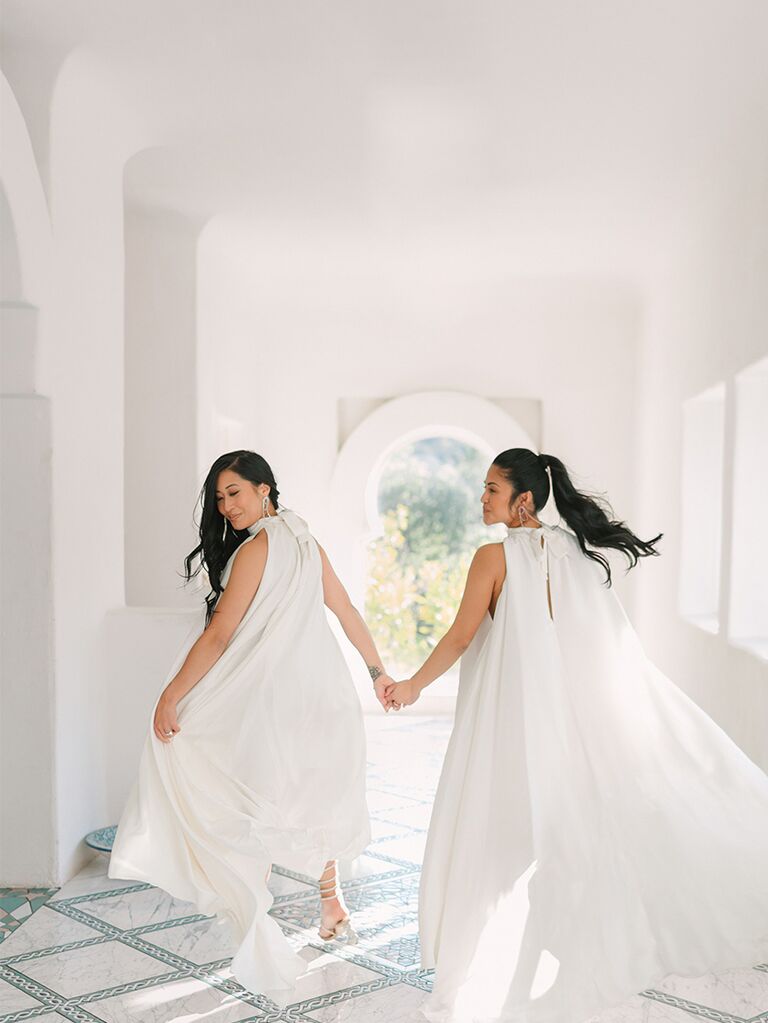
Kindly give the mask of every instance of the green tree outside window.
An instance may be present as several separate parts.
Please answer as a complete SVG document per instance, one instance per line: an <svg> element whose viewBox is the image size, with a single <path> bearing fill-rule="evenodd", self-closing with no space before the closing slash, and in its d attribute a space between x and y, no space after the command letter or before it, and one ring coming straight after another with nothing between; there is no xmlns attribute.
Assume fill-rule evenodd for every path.
<svg viewBox="0 0 768 1023"><path fill-rule="evenodd" d="M450 625L457 610L473 554L480 544L498 538L482 523L480 501L489 458L470 445L454 438L436 437L415 441L393 452L382 471L377 505L383 520L383 534L369 544L366 619L391 671L401 674L412 672L423 662Z"/></svg>

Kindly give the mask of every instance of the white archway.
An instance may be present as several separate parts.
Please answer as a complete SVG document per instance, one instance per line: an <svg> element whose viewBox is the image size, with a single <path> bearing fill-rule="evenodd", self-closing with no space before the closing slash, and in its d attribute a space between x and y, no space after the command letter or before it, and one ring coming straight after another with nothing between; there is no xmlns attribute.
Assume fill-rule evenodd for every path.
<svg viewBox="0 0 768 1023"><path fill-rule="evenodd" d="M17 299L40 308L47 292L51 255L51 224L44 190L24 117L7 79L0 71L0 120L3 126L3 145L0 149L0 178L13 224L15 246L19 269L21 293Z"/></svg>
<svg viewBox="0 0 768 1023"><path fill-rule="evenodd" d="M362 608L365 597L366 544L378 528L377 490L380 471L390 452L404 443L431 436L456 437L488 453L489 462L498 452L511 447L537 448L536 443L517 421L490 400L458 392L422 392L394 399L377 408L352 432L339 453L332 479L331 492L334 496L335 515L329 525L329 547L335 567L356 605ZM360 695L366 710L375 710L368 685L361 685Z"/></svg>
<svg viewBox="0 0 768 1023"><path fill-rule="evenodd" d="M489 460L500 451L512 447L538 447L535 442L517 421L490 400L457 392L423 392L390 400L375 410L352 432L339 453L332 480L331 490L337 512L331 525L333 550L351 592L359 599L363 589L356 577L360 575L360 550L376 527L378 516L376 509L376 492L379 471L391 451L402 444L428 436L451 436L471 444L488 453Z"/></svg>

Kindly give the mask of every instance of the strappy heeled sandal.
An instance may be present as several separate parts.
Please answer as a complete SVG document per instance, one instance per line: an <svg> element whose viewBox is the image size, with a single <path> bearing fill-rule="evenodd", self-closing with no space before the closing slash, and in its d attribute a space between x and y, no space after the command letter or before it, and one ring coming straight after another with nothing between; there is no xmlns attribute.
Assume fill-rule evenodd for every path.
<svg viewBox="0 0 768 1023"><path fill-rule="evenodd" d="M351 924L349 914L347 914L331 928L320 925L318 932L319 937L326 942L334 940L342 941L349 945L357 944L358 936ZM331 878L321 878L319 884L320 898L321 902L335 900L337 896L336 879L336 864L334 860L333 866L326 869L325 873L329 870L334 871Z"/></svg>

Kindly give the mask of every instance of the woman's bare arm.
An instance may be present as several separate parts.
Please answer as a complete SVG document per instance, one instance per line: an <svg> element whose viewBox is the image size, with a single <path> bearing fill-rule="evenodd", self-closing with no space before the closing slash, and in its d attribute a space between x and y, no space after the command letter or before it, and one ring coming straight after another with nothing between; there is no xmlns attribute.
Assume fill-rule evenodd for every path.
<svg viewBox="0 0 768 1023"><path fill-rule="evenodd" d="M475 554L469 570L463 596L454 621L420 669L407 681L389 687L386 694L388 700L407 705L414 702L424 688L452 667L471 642L491 604L494 588L504 570L504 563L499 544L489 544L479 548Z"/></svg>
<svg viewBox="0 0 768 1023"><path fill-rule="evenodd" d="M220 596L210 622L190 650L180 670L168 684L158 703L155 715L154 730L157 738L168 743L172 737L165 734L168 730L174 733L180 731L176 715L176 706L179 700L188 693L213 666L226 648L233 634L254 598L262 579L268 553L268 540L265 532L261 531L237 551L227 586Z"/></svg>
<svg viewBox="0 0 768 1023"><path fill-rule="evenodd" d="M333 569L325 551L318 545L321 557L323 570L322 578L325 604L335 615L339 621L346 636L364 660L373 680L377 697L384 706L383 694L387 684L392 681L386 673L383 663L367 625L357 609L352 603L346 590Z"/></svg>

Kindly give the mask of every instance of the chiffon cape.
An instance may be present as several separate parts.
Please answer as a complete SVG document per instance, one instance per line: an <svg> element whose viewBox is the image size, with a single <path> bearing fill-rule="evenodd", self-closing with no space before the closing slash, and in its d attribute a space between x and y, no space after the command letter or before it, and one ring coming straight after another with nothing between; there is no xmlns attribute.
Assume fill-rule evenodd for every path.
<svg viewBox="0 0 768 1023"><path fill-rule="evenodd" d="M427 842L419 905L423 968L436 968L434 990L424 1013L429 1020L462 1023L578 1023L673 974L694 975L768 960L768 778L704 712L650 662L601 568L583 555L573 534L559 527L511 529L503 545L507 576L492 620L487 616L462 660L455 723L441 776ZM546 602L548 570L554 619Z"/></svg>

